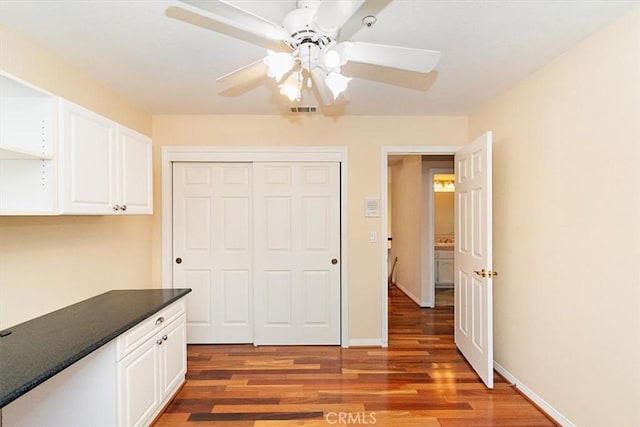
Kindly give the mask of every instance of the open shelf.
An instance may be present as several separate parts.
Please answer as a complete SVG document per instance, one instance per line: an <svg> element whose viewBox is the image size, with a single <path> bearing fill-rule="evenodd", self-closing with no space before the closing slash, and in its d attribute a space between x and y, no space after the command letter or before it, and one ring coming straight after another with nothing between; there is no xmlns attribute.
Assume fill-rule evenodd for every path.
<svg viewBox="0 0 640 427"><path fill-rule="evenodd" d="M41 90L27 83L13 78L0 70L0 215L29 215L56 214L56 164L55 160L57 129L57 97Z"/></svg>
<svg viewBox="0 0 640 427"><path fill-rule="evenodd" d="M29 150L19 148L15 147L4 146L0 146L0 160L35 160L33 159L50 160L54 157L50 154L45 154Z"/></svg>

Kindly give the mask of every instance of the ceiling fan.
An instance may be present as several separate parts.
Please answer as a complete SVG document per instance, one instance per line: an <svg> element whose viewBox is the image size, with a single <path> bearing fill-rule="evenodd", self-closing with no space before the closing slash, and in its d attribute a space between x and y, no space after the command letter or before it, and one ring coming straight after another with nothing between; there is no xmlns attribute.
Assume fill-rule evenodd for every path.
<svg viewBox="0 0 640 427"><path fill-rule="evenodd" d="M341 29L368 0L297 0L297 7L286 15L281 26L223 0L179 0L192 8L169 7L166 16L215 31L230 28L234 31L223 31L228 35L266 47L268 52L264 58L219 77L218 81L234 86L253 76L266 74L279 84L280 93L288 97L290 101L299 101L304 87L315 90L320 102L325 105L335 103L346 89L351 78L344 76L341 69L348 61L422 73L429 73L434 69L440 57L440 51L343 40ZM361 20L364 26L372 26L376 16L367 16Z"/></svg>

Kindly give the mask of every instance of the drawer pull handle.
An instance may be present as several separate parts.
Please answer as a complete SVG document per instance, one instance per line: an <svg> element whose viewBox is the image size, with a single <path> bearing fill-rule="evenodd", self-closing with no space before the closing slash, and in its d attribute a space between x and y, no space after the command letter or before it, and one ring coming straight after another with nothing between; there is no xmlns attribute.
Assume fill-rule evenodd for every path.
<svg viewBox="0 0 640 427"><path fill-rule="evenodd" d="M164 317L160 317L156 320L155 324L158 325L162 324L165 320L165 318Z"/></svg>
<svg viewBox="0 0 640 427"><path fill-rule="evenodd" d="M160 339L159 339L155 342L159 345L163 345L162 344L163 341Z"/></svg>
<svg viewBox="0 0 640 427"><path fill-rule="evenodd" d="M163 335L162 338L162 340L166 341L168 339L167 335Z"/></svg>

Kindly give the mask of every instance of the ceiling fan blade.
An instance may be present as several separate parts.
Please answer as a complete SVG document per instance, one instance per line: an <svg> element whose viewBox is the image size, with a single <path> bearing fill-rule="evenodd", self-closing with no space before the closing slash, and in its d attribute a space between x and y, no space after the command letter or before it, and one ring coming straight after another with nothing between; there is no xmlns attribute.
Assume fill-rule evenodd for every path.
<svg viewBox="0 0 640 427"><path fill-rule="evenodd" d="M349 61L364 63L405 70L423 73L429 73L434 69L438 62L441 55L439 51L395 46L374 44L361 42L343 42L338 45L342 50Z"/></svg>
<svg viewBox="0 0 640 427"><path fill-rule="evenodd" d="M265 64L263 59L261 59L242 67L215 79L219 82L232 86L242 85L265 76L267 72L267 67Z"/></svg>
<svg viewBox="0 0 640 427"><path fill-rule="evenodd" d="M179 0L184 3L210 13L212 18L222 23L273 41L283 41L287 40L291 37L283 27L250 12L240 8L222 0Z"/></svg>
<svg viewBox="0 0 640 427"><path fill-rule="evenodd" d="M313 81L313 85L318 98L319 103L323 105L333 104L335 101L329 88L326 86L324 73L320 69L316 68L311 71L311 77Z"/></svg>
<svg viewBox="0 0 640 427"><path fill-rule="evenodd" d="M277 41L266 39L253 33L249 33L234 26L229 25L217 19L213 19L209 17L191 10L173 6L167 9L165 13L169 17L196 26L223 34L269 49L277 51L291 51L291 49L287 44Z"/></svg>
<svg viewBox="0 0 640 427"><path fill-rule="evenodd" d="M325 0L320 3L314 17L314 22L321 31L329 33L336 33L362 5L366 0Z"/></svg>

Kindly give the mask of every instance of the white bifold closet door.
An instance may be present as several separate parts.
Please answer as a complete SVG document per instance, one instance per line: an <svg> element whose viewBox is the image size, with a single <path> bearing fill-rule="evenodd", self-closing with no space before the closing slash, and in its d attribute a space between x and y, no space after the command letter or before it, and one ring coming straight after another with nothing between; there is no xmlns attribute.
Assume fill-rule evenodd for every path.
<svg viewBox="0 0 640 427"><path fill-rule="evenodd" d="M340 344L340 175L338 163L316 162L296 162L258 163L173 163L173 199L174 287L190 287L194 291L188 295L188 343L251 343L262 345Z"/></svg>

